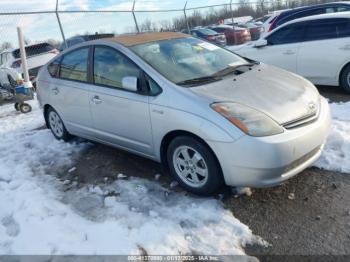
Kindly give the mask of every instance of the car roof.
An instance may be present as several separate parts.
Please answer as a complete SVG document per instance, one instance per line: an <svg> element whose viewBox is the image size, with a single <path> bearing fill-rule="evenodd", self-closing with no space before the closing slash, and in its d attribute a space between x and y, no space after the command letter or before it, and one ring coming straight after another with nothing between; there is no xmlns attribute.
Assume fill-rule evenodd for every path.
<svg viewBox="0 0 350 262"><path fill-rule="evenodd" d="M331 2L329 3L325 3L312 5L299 7L294 8L285 10L281 12L281 16L284 16L296 13L300 11L304 11L316 9L322 7L331 7L335 5L349 5L350 3L348 2Z"/></svg>
<svg viewBox="0 0 350 262"><path fill-rule="evenodd" d="M292 24L298 22L314 20L322 19L337 18L350 18L350 12L348 11L349 12L344 12L332 13L316 15L304 17L289 21L284 25Z"/></svg>
<svg viewBox="0 0 350 262"><path fill-rule="evenodd" d="M174 39L182 38L186 38L190 37L189 35L178 32L154 32L150 33L141 33L129 35L122 35L111 38L107 38L103 40L108 41L109 41L118 43L128 47L141 44L153 42L158 41Z"/></svg>

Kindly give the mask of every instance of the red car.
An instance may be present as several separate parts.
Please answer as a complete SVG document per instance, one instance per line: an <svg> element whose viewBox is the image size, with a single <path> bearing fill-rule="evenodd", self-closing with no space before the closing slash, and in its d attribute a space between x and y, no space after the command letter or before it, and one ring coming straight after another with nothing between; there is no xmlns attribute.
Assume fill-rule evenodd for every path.
<svg viewBox="0 0 350 262"><path fill-rule="evenodd" d="M237 45L242 44L246 42L251 41L251 35L248 29L235 26L233 30L233 26L225 25L219 25L217 26L211 27L211 29L219 33L221 33L225 34L227 42L228 45L232 45L237 44Z"/></svg>

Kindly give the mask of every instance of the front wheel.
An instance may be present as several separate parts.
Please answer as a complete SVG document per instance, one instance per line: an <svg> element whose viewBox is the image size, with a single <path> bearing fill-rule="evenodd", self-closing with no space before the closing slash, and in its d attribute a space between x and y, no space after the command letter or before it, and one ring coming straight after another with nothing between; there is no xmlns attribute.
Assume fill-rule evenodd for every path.
<svg viewBox="0 0 350 262"><path fill-rule="evenodd" d="M219 164L216 158L210 149L202 142L191 137L182 136L174 139L169 145L167 153L167 159L171 174L172 174L182 187L193 193L203 195L210 195L216 192L223 184L223 178Z"/></svg>
<svg viewBox="0 0 350 262"><path fill-rule="evenodd" d="M56 139L61 140L68 141L71 137L71 136L66 129L62 120L58 114L53 108L49 108L46 115L47 119L48 126L51 130Z"/></svg>
<svg viewBox="0 0 350 262"><path fill-rule="evenodd" d="M340 77L340 84L343 89L348 93L350 93L350 64L344 68Z"/></svg>

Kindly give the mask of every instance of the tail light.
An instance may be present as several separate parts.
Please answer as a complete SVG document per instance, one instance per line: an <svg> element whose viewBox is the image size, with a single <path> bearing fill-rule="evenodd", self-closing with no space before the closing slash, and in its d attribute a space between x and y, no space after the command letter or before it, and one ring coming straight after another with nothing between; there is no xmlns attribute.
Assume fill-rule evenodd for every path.
<svg viewBox="0 0 350 262"><path fill-rule="evenodd" d="M21 66L21 60L20 59L15 61L14 61L11 66L13 68L17 68Z"/></svg>
<svg viewBox="0 0 350 262"><path fill-rule="evenodd" d="M215 36L209 36L206 38L210 41L214 41L215 40Z"/></svg>
<svg viewBox="0 0 350 262"><path fill-rule="evenodd" d="M247 29L246 28L243 32L243 35L248 35L248 33L249 33Z"/></svg>

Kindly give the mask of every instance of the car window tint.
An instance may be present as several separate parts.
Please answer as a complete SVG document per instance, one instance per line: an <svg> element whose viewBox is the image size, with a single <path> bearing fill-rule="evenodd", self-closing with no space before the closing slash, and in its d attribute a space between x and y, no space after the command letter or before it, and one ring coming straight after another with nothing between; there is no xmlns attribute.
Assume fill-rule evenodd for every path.
<svg viewBox="0 0 350 262"><path fill-rule="evenodd" d="M306 26L305 33L305 41L309 41L320 40L328 39L337 38L337 22L333 20L329 19L330 20L323 20L315 21Z"/></svg>
<svg viewBox="0 0 350 262"><path fill-rule="evenodd" d="M153 95L157 95L161 93L162 91L161 87L151 78L147 75L146 74L146 79L150 94Z"/></svg>
<svg viewBox="0 0 350 262"><path fill-rule="evenodd" d="M140 70L132 61L122 54L114 49L107 47L102 47L96 46L94 53L94 83L111 87L122 88L122 81L123 77L129 77L131 76L140 78Z"/></svg>
<svg viewBox="0 0 350 262"><path fill-rule="evenodd" d="M78 81L87 82L87 64L88 58L89 48L81 48L73 51L65 55L64 54L60 68L60 78L61 78Z"/></svg>
<svg viewBox="0 0 350 262"><path fill-rule="evenodd" d="M339 19L337 25L337 30L338 36L339 38L346 37L350 37L350 19Z"/></svg>
<svg viewBox="0 0 350 262"><path fill-rule="evenodd" d="M336 8L336 12L341 12L350 11L350 6L341 6Z"/></svg>
<svg viewBox="0 0 350 262"><path fill-rule="evenodd" d="M296 43L302 41L303 34L304 30L304 28L303 24L293 24L295 25L290 25L282 28L278 30L268 37L267 40L269 45L279 45L283 44Z"/></svg>
<svg viewBox="0 0 350 262"><path fill-rule="evenodd" d="M61 57L57 58L54 61L49 64L48 68L49 74L53 77L57 77L58 75L58 71L60 63Z"/></svg>

